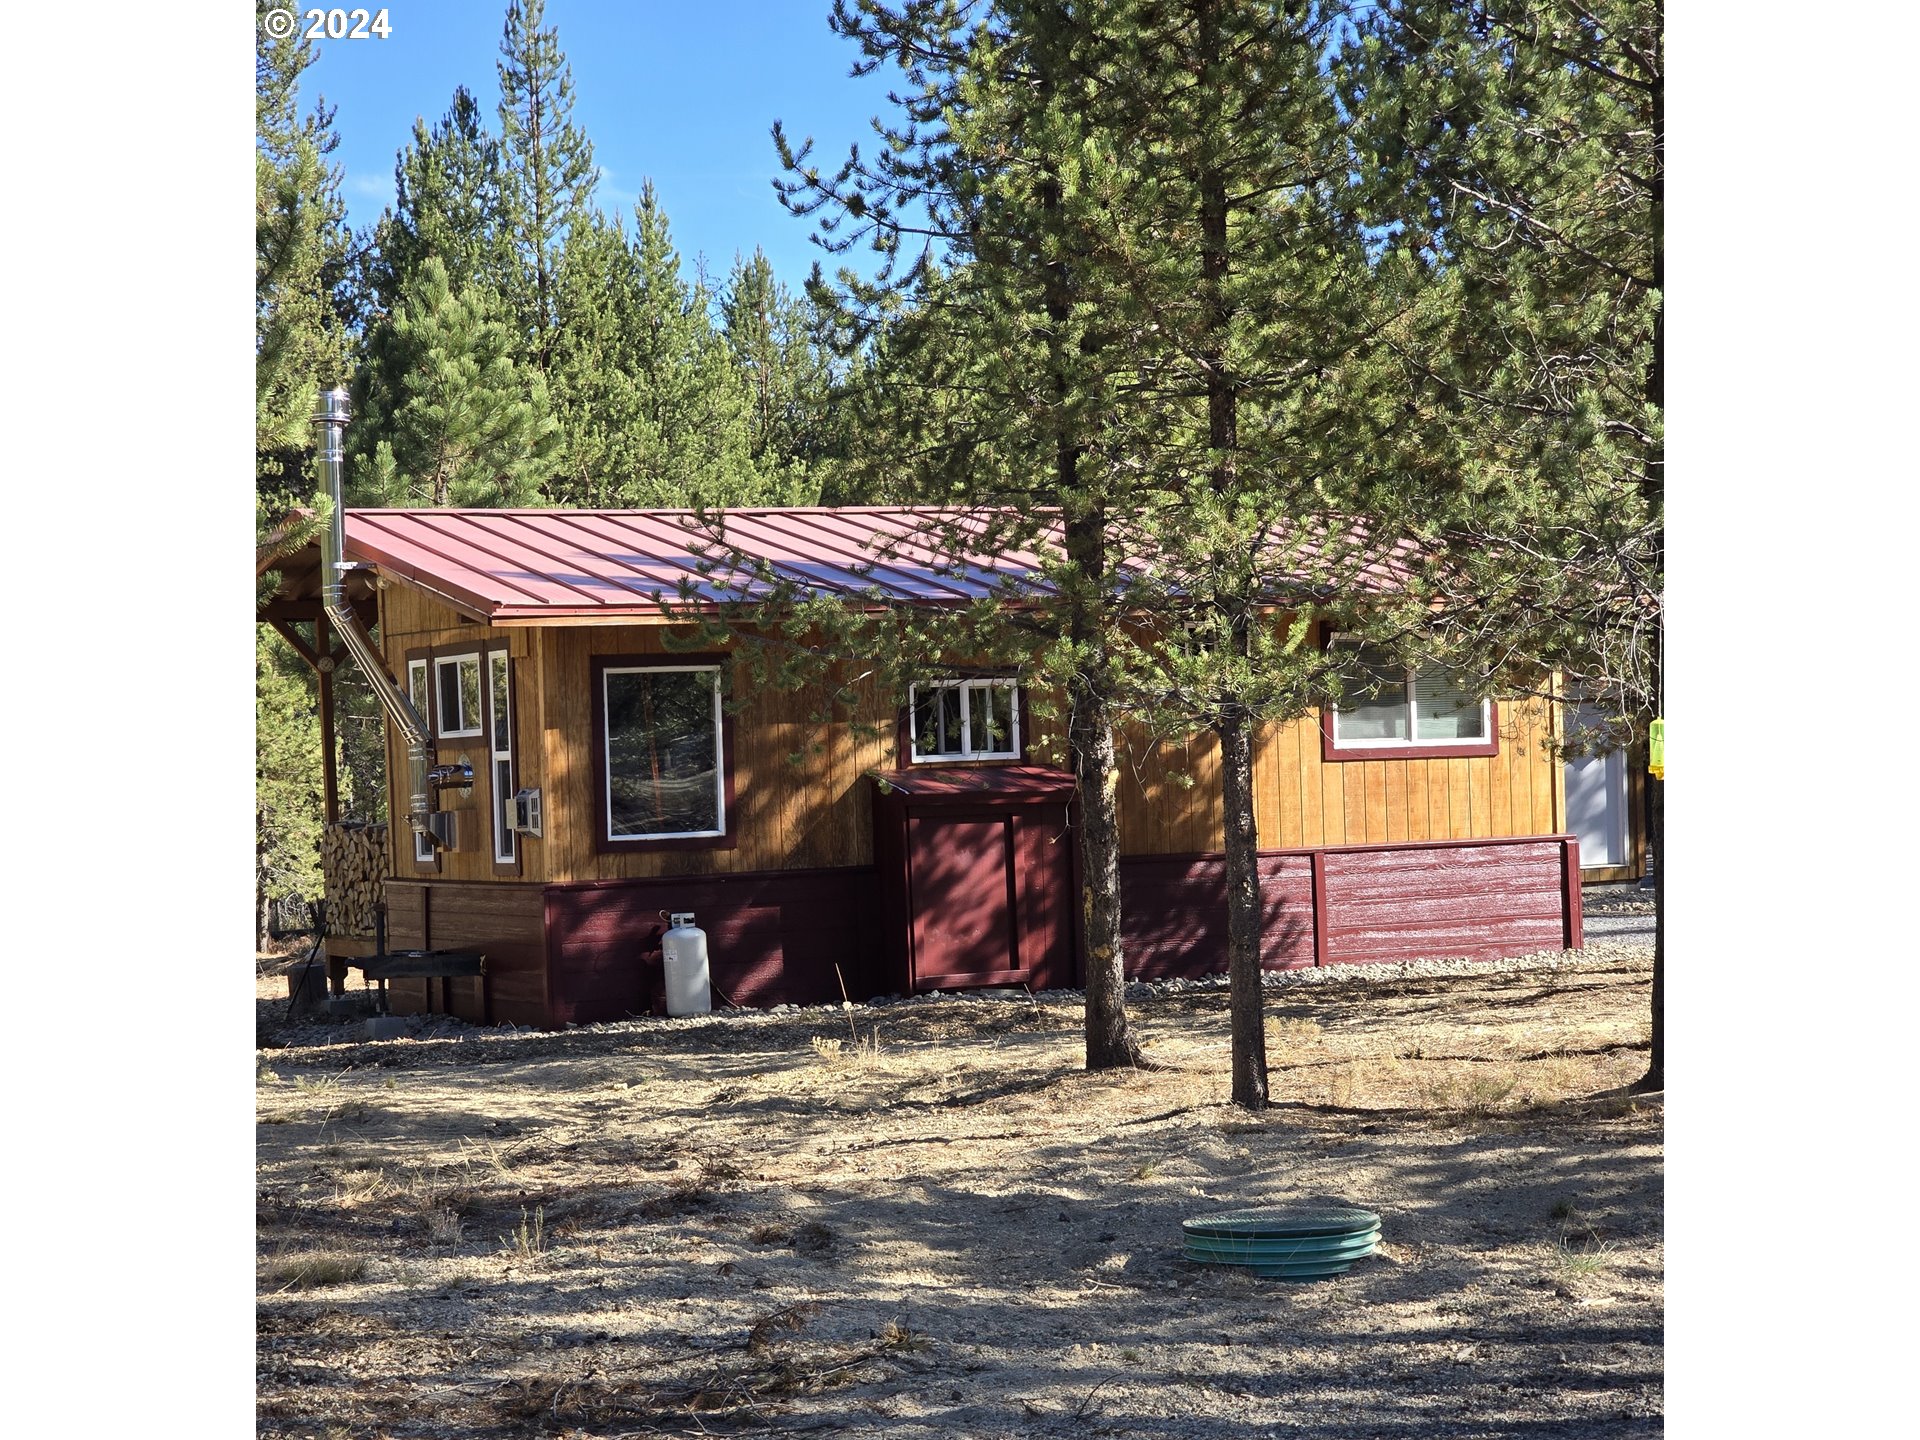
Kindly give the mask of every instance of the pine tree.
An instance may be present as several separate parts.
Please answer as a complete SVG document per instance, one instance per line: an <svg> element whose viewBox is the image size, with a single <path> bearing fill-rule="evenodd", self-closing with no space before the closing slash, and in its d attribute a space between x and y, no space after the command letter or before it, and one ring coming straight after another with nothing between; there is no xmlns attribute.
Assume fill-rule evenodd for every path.
<svg viewBox="0 0 1920 1440"><path fill-rule="evenodd" d="M262 42L256 53L256 479L262 531L308 497L307 465L314 398L322 382L338 383L348 374L349 346L339 293L350 256L337 172L325 159L336 145L331 110L319 103L303 118L297 110L299 79L313 59L312 43L292 37Z"/></svg>
<svg viewBox="0 0 1920 1440"><path fill-rule="evenodd" d="M570 67L558 43L557 29L543 26L545 0L509 0L500 52L499 73L503 204L516 266L509 282L510 306L523 338L523 356L544 373L550 366L557 322L557 274L567 231L590 213L597 176L591 143L572 121L574 94Z"/></svg>
<svg viewBox="0 0 1920 1440"><path fill-rule="evenodd" d="M620 506L651 456L641 439L646 432L642 399L631 370L629 329L636 323L641 303L631 251L619 225L596 213L569 230L556 276L557 324L550 369L552 404L563 437L555 456L556 470L552 485L556 503L584 509Z"/></svg>
<svg viewBox="0 0 1920 1440"><path fill-rule="evenodd" d="M313 691L307 666L276 636L262 626L256 641L256 772L255 797L257 945L264 947L273 906L292 900L310 901L321 893L319 846L321 819L321 744Z"/></svg>
<svg viewBox="0 0 1920 1440"><path fill-rule="evenodd" d="M396 201L376 222L372 287L380 312L390 312L427 257L439 257L455 290L476 284L503 292L509 277L508 237L505 224L499 140L488 134L477 103L466 86L457 87L446 115L429 129L423 120L416 118L412 141L395 159Z"/></svg>
<svg viewBox="0 0 1920 1440"><path fill-rule="evenodd" d="M1330 179L1346 169L1346 140L1322 62L1341 7L1302 3L1281 9L1251 0L1115 0L1076 9L1080 22L1109 32L1115 62L1090 113L1089 189L1108 220L1078 262L1128 299L1111 321L1124 327L1136 367L1122 394L1142 486L1160 499L1143 517L1141 547L1161 573L1163 594L1147 598L1161 633L1161 689L1138 696L1137 711L1161 732L1203 726L1220 742L1232 1011L1233 1100L1255 1110L1268 1102L1260 957L1263 929L1252 755L1258 725L1296 718L1327 699L1336 682L1326 656L1310 642L1316 597L1340 592L1357 556L1332 515L1358 516L1368 508L1376 332L1392 318L1396 290L1367 265L1363 236L1330 203ZM1268 610L1278 600L1297 607L1288 629L1276 632Z"/></svg>
<svg viewBox="0 0 1920 1440"><path fill-rule="evenodd" d="M824 174L776 128L790 210L819 217L819 239L834 252L864 241L881 259L874 283L841 271L840 286L855 336L881 346L889 364L869 395L884 412L866 433L872 449L851 463L878 472L904 458L924 468L949 500L971 508L967 524L926 540L947 554L1025 548L1057 520L1066 558L1047 575L1056 598L1034 610L981 605L960 616L893 618L905 667L996 651L1066 691L1068 748L1079 783L1082 925L1087 966L1086 1063L1091 1070L1144 1063L1125 1015L1118 856L1116 698L1127 683L1129 580L1120 565L1119 538L1136 505L1108 422L1126 362L1109 317L1126 302L1074 263L1104 219L1093 208L1081 161L1092 80L1107 60L1099 32L1079 24L1067 3L1009 3L980 8L862 0L835 6L834 27L863 48L857 73L894 63L906 78L898 119L871 162L855 151L835 174ZM963 462L986 454L996 463L968 473ZM937 408L915 403L931 394L951 400Z"/></svg>
<svg viewBox="0 0 1920 1440"><path fill-rule="evenodd" d="M564 249L557 291L560 301L552 365L555 402L566 436L561 463L560 497L572 504L671 507L792 503L806 496L804 476L762 473L753 456L752 393L710 317L710 296L684 280L666 215L650 182L636 204L633 237L597 217L577 226Z"/></svg>
<svg viewBox="0 0 1920 1440"><path fill-rule="evenodd" d="M514 336L489 294L475 285L455 292L439 257L428 257L392 319L393 343L401 377L400 396L391 414L369 414L364 433L381 434L356 485L360 493L385 505L510 506L539 503L557 428L548 406L544 379L516 362Z"/></svg>
<svg viewBox="0 0 1920 1440"><path fill-rule="evenodd" d="M757 248L750 259L737 259L720 298L723 334L734 363L746 381L751 397L749 446L755 468L767 482L792 481L817 494L823 467L830 463L838 443L830 428L828 398L836 376L827 337L816 306L778 282L764 253Z"/></svg>
<svg viewBox="0 0 1920 1440"><path fill-rule="evenodd" d="M298 84L313 58L311 44L293 37L268 42L263 36L256 55L256 529L263 544L295 507L310 500L311 418L319 388L347 378L351 341L344 318L348 298L341 292L352 256L335 170L326 160L336 144L331 111L320 102L301 116ZM272 905L289 900L309 900L320 892L318 841L322 813L315 677L278 638L263 629L256 643L256 925L263 945Z"/></svg>
<svg viewBox="0 0 1920 1440"><path fill-rule="evenodd" d="M1387 235L1385 247L1421 268L1427 289L1417 320L1397 339L1406 374L1403 429L1409 506L1434 555L1419 599L1439 657L1486 674L1557 670L1612 710L1614 735L1643 741L1661 706L1664 539L1663 245L1664 133L1662 8L1656 0L1473 0L1394 0L1366 18L1338 67L1368 183L1356 197L1361 217ZM1657 854L1653 1042L1646 1089L1663 1085L1664 880L1663 781L1649 776L1650 837Z"/></svg>

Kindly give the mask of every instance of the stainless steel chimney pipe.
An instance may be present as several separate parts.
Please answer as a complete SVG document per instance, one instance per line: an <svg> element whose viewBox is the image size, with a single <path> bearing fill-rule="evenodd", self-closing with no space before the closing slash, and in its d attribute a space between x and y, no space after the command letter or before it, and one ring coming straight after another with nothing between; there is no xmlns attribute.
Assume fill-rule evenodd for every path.
<svg viewBox="0 0 1920 1440"><path fill-rule="evenodd" d="M318 428L320 468L330 507L329 521L321 539L321 606L407 743L409 783L408 823L415 833L432 836L428 818L434 810L428 776L433 760L433 741L427 725L404 689L393 678L346 598L344 547L345 509L343 494L343 434L350 417L347 392L341 387L322 392L319 412L313 417Z"/></svg>

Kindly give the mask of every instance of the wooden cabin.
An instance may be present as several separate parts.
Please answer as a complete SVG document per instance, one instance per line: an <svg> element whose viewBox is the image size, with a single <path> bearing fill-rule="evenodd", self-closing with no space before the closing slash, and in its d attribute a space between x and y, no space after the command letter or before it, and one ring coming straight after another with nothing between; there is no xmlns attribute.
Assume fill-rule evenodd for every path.
<svg viewBox="0 0 1920 1440"><path fill-rule="evenodd" d="M724 654L677 651L666 643L678 586L712 579L692 518L675 512L358 510L346 517L349 595L432 732L438 762L471 766L471 784L437 793L452 844L439 848L407 828L404 786L394 779L384 859L388 946L482 952L484 974L392 981L393 1009L549 1027L612 1019L657 1008L661 978L652 953L667 912L691 911L709 935L716 1003L761 1006L968 986L1080 984L1071 775L1038 759L1046 724L1010 679L954 676L898 697L862 690L878 739L808 722L818 696L736 687ZM1268 967L1518 954L1580 943L1578 842L1569 834L1554 707L1540 701L1482 702L1450 693L1444 676L1417 673L1353 710L1267 728L1255 758ZM1210 737L1154 748L1123 734L1120 800L1124 932L1129 976L1199 975L1224 969L1226 928L1217 750ZM873 560L913 528L913 512L882 509L730 511L727 543L818 585L887 586L903 599L948 600L971 582L936 567ZM317 616L317 550L278 560L284 583L262 615L288 630ZM389 776L403 777L405 754L389 725ZM365 937L338 936L330 954L365 953ZM310 648L329 656L323 618Z"/></svg>

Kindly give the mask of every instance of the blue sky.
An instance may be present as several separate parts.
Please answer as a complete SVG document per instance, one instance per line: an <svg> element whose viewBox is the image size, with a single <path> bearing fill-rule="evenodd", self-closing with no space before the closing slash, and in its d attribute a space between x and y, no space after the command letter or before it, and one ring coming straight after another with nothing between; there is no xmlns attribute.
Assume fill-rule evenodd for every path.
<svg viewBox="0 0 1920 1440"><path fill-rule="evenodd" d="M829 30L830 0L549 0L545 14L573 68L577 120L595 146L601 209L628 215L645 177L655 182L689 277L696 254L704 253L711 273L723 279L735 253L764 248L780 279L797 288L816 257L831 271L839 263L807 240L812 225L783 211L770 183L780 168L769 130L777 117L795 142L812 134L823 169L839 164L851 142L871 150L870 117L886 113L887 72L854 81L847 74L859 48ZM316 40L316 60L303 77L303 107L320 93L336 110L342 190L354 228L369 225L393 199L393 164L418 115L433 123L444 114L456 85L468 85L496 132L498 50L506 0L403 0L388 7L390 39Z"/></svg>

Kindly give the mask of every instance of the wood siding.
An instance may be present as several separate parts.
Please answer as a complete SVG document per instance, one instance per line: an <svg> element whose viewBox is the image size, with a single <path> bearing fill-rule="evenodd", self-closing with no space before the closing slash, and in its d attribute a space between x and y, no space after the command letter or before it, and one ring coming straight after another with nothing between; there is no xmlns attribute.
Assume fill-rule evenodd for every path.
<svg viewBox="0 0 1920 1440"><path fill-rule="evenodd" d="M875 861L871 814L862 776L903 763L892 729L896 715L870 683L862 689L862 717L883 727L878 737L860 737L844 722L819 727L808 720L822 696L816 691L731 693L736 844L732 848L676 849L667 844L604 854L595 842L601 816L593 765L591 662L595 655L670 654L663 626L491 627L473 622L402 582L381 590L382 642L391 667L404 684L407 650L509 645L514 681L517 783L544 789L545 835L520 838L521 881L571 882L869 866ZM1491 757L1325 761L1316 714L1262 730L1255 741L1256 831L1263 851L1552 834L1562 825L1564 775L1555 749L1554 708L1546 700L1513 700L1499 705L1499 749ZM1128 856L1209 854L1222 848L1218 746L1210 733L1155 743L1131 728L1119 734L1121 851ZM391 826L391 869L399 877L484 881L492 878L490 774L482 739L440 742L441 762L466 754L476 768L471 797L444 794L440 805L469 811L475 837L470 847L441 856L437 874L414 867L405 824ZM405 753L389 726L390 805L397 822L404 816ZM1053 762L1061 721L1028 716L1027 749Z"/></svg>
<svg viewBox="0 0 1920 1440"><path fill-rule="evenodd" d="M543 682L534 633L523 629L497 628L465 619L449 607L404 584L388 584L380 590L380 644L392 675L406 688L408 651L431 649L444 654L505 646L510 657L515 778L518 787L543 787L543 748L537 737ZM407 754L395 726L386 725L389 786L389 862L394 876L476 881L497 879L492 848L492 769L485 736L436 741L435 763L452 763L464 755L473 766L474 782L469 795L444 790L437 799L437 808L462 812L463 848L441 854L437 867L416 866L412 854L412 834L406 823ZM548 877L546 849L540 837L520 836L517 841L521 861L520 880L538 881Z"/></svg>
<svg viewBox="0 0 1920 1440"><path fill-rule="evenodd" d="M402 878L387 885L389 944L392 948L472 950L485 955L485 973L482 977L390 981L390 1006L397 1013L451 1013L474 1023L550 1024L543 887L522 882L422 882Z"/></svg>
<svg viewBox="0 0 1920 1440"><path fill-rule="evenodd" d="M678 850L668 843L603 854L596 844L596 827L603 823L601 798L596 792L592 726L591 661L595 655L669 654L662 627L547 628L536 632L543 709L539 719L547 781L545 854L548 878L565 881L630 879L871 865L873 859L870 811L861 777L870 769L891 767L896 754L893 736L864 739L843 723L817 727L806 719L823 698L818 691L732 690L726 698L731 711L735 847ZM882 708L869 686L863 713L879 717Z"/></svg>
<svg viewBox="0 0 1920 1440"><path fill-rule="evenodd" d="M1262 850L1557 834L1561 812L1550 702L1515 699L1501 704L1498 753L1486 758L1323 760L1318 714L1262 728L1255 739L1254 775L1256 831ZM1129 856L1189 854L1219 850L1223 844L1217 740L1210 735L1154 743L1131 729L1118 737L1121 756L1120 812L1122 853Z"/></svg>
<svg viewBox="0 0 1920 1440"><path fill-rule="evenodd" d="M1123 862L1121 876L1123 945L1129 979L1155 979L1223 972L1226 965L1227 927L1224 855L1134 857ZM1263 854L1260 858L1262 916L1261 963L1266 969L1288 969L1315 964L1313 855Z"/></svg>

